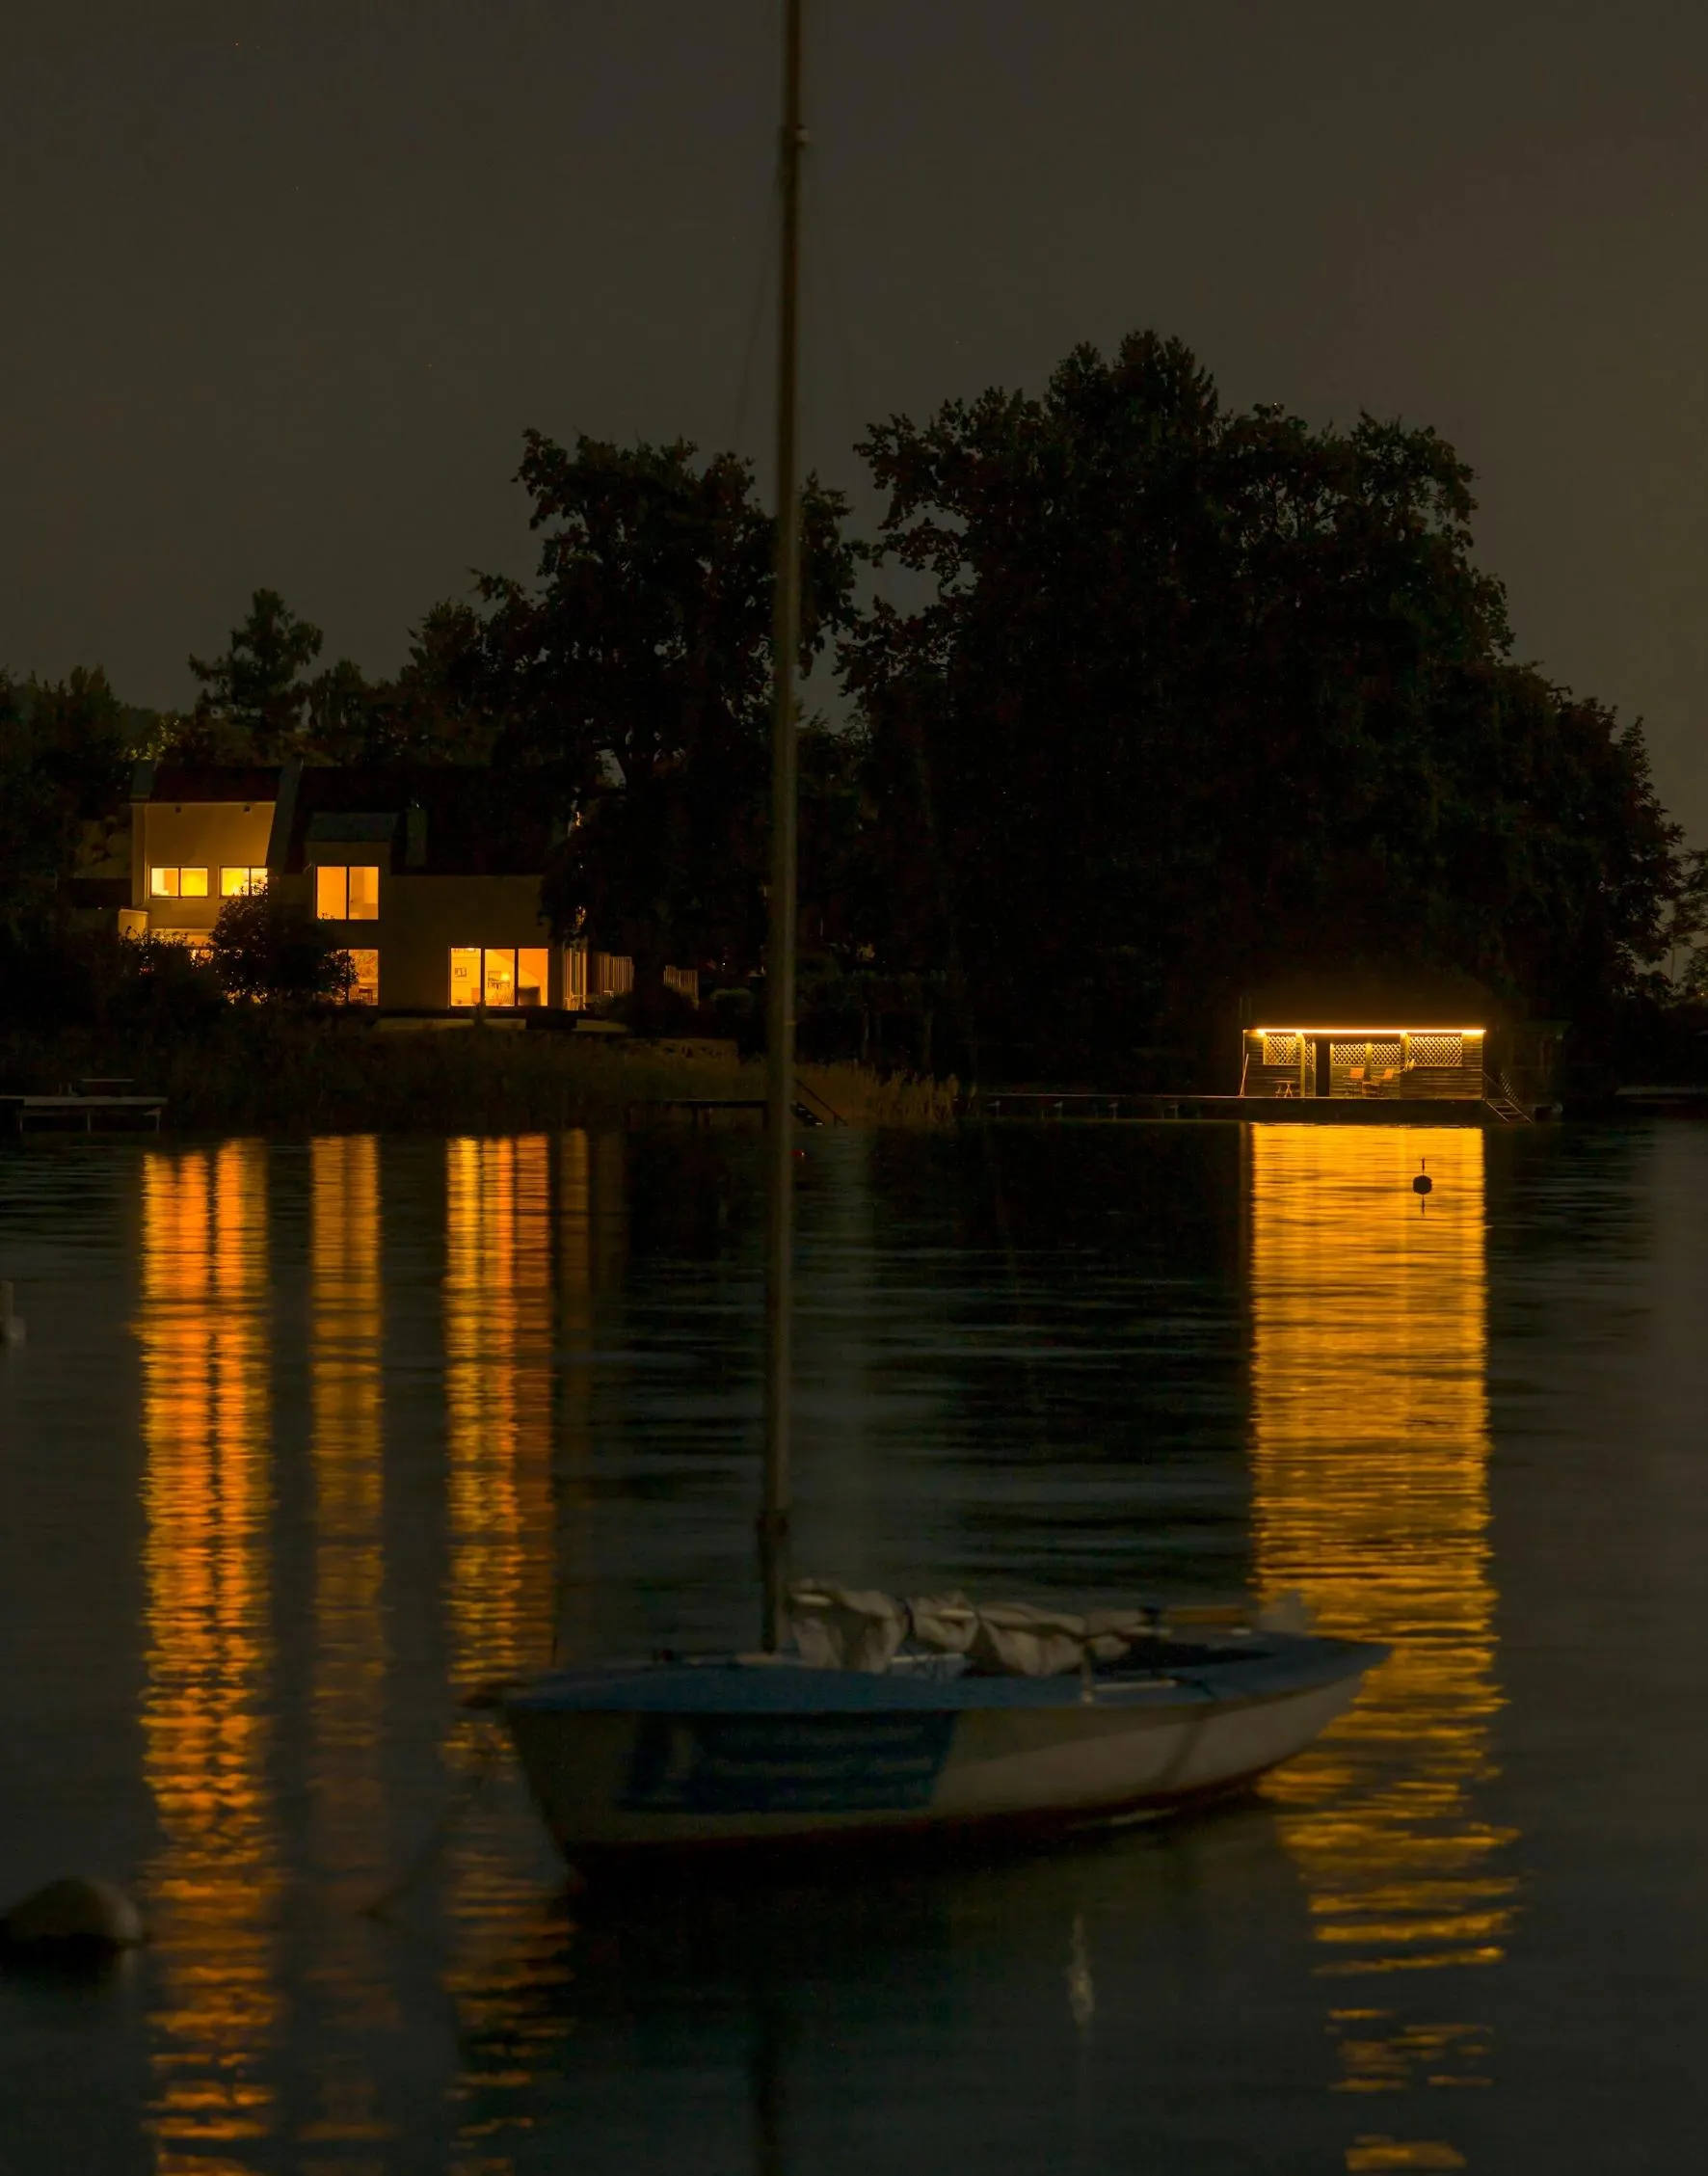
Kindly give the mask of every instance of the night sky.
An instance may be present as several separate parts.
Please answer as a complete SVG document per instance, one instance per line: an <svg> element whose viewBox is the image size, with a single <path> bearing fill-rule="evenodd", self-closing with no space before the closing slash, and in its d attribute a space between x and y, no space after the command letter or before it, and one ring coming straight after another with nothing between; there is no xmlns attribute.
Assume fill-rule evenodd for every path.
<svg viewBox="0 0 1708 2176"><path fill-rule="evenodd" d="M187 702L186 652L216 650L254 586L274 586L370 671L391 670L419 613L481 566L525 570L532 556L514 473L522 428L765 447L771 301L767 281L778 6L775 0L15 0L0 13L0 228L7 306L0 357L0 664L51 675L98 660L132 701ZM1152 0L809 0L809 454L834 481L858 483L849 446L867 418L1001 383L1035 387L1067 347L1148 324L1190 342L1236 404L1276 399L1317 422L1370 411L1435 424L1479 472L1481 554L1508 583L1521 656L1647 720L1663 798L1708 842L1708 10L1696 5Z"/></svg>

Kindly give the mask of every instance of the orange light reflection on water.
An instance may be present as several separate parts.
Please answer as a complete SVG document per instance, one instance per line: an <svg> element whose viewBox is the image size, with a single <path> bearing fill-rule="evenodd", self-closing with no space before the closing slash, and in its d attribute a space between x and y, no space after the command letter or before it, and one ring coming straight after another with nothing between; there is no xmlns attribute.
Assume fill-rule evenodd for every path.
<svg viewBox="0 0 1708 2176"><path fill-rule="evenodd" d="M310 1685L309 1851L317 1876L330 1890L318 1917L307 1989L324 2021L309 2073L309 2111L299 2139L319 2150L372 2145L393 2135L382 2112L364 2036L397 2025L395 2000L376 1958L374 1930L359 1909L379 1889L387 1859L387 1817L382 1764L387 1652L386 1635L379 1149L374 1136L318 1138L309 1143L310 1462L314 1495L313 1656Z"/></svg>
<svg viewBox="0 0 1708 2176"><path fill-rule="evenodd" d="M456 1690L547 1662L550 1653L553 1615L554 1518L551 1484L552 1283L548 1142L539 1137L455 1140L447 1142L444 1319L451 1564L448 1610Z"/></svg>
<svg viewBox="0 0 1708 2176"><path fill-rule="evenodd" d="M554 1279L550 1143L545 1136L453 1140L446 1144L446 1246L443 1288L450 1560L446 1599L453 1691L547 1664L551 1657L555 1617L556 1520L552 1481ZM504 2176L513 2164L498 2145L517 2095L535 2076L530 2045L537 2033L555 2042L562 2024L534 2018L541 1975L515 1951L515 1927L536 1914L540 1880L521 1865L491 1808L478 1803L459 1828L445 1863L453 1957L446 1980L458 2007L466 2067L456 2091L464 2106L456 2135L458 2175ZM463 1719L446 1741L446 1762L467 1777L481 1756L490 1722Z"/></svg>
<svg viewBox="0 0 1708 2176"><path fill-rule="evenodd" d="M1489 1726L1500 1706L1488 1543L1484 1141L1481 1129L1281 1125L1250 1128L1248 1155L1251 1443L1257 1578L1265 1596L1301 1591L1323 1630L1387 1642L1394 1652L1350 1714L1267 1786L1308 1892L1321 1973L1345 1988L1329 2018L1339 2050L1339 2090L1365 2095L1489 2082L1488 2030L1477 2021L1442 2017L1428 1975L1499 1964L1512 1917L1514 1885L1505 1851L1513 1839L1479 1813L1478 1787L1489 1776ZM1348 2169L1460 2167L1458 2150L1439 2138L1405 2139L1371 2131L1348 2146ZM1434 1187L1424 1208L1410 1187L1423 1159Z"/></svg>
<svg viewBox="0 0 1708 2176"><path fill-rule="evenodd" d="M160 1940L160 2003L151 2016L154 2082L149 2113L160 2176L236 2176L255 2165L241 2149L274 2128L274 2092L263 2072L280 2022L273 1922L280 1878L277 1837L268 1783L267 1694L273 1660L268 1590L269 1401L266 1154L260 1143L231 1142L213 1152L147 1155L144 1165L140 1343L145 1469L146 1680L142 1710L145 1772L165 1841L147 1872L148 1906Z"/></svg>

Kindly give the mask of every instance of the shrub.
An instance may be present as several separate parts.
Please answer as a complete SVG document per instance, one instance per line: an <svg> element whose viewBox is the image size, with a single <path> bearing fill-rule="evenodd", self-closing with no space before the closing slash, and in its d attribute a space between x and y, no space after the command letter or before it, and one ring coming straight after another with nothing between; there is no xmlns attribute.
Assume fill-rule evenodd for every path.
<svg viewBox="0 0 1708 2176"><path fill-rule="evenodd" d="M283 904L267 891L227 900L211 934L209 960L222 988L232 998L298 1004L347 999L355 981L355 965L348 952L336 946L301 908Z"/></svg>

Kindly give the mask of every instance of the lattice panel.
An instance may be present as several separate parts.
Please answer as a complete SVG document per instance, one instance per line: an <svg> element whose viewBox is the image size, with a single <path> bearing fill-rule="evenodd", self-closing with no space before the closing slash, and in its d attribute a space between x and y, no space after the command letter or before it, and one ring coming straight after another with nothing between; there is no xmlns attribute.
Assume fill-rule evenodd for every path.
<svg viewBox="0 0 1708 2176"><path fill-rule="evenodd" d="M1332 1040L1330 1094L1342 1095L1395 1091L1402 1060L1401 1045L1398 1040Z"/></svg>
<svg viewBox="0 0 1708 2176"><path fill-rule="evenodd" d="M1262 1063L1266 1066L1296 1067L1300 1060L1300 1037L1296 1034L1266 1034L1262 1038Z"/></svg>
<svg viewBox="0 0 1708 2176"><path fill-rule="evenodd" d="M1413 1066L1459 1068L1463 1062L1463 1035L1456 1033L1412 1034L1409 1039L1409 1061Z"/></svg>

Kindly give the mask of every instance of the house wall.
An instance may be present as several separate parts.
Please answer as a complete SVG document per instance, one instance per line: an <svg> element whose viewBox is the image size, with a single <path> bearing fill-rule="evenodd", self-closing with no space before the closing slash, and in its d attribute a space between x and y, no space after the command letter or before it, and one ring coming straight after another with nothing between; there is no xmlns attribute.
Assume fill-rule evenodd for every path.
<svg viewBox="0 0 1708 2176"><path fill-rule="evenodd" d="M629 988L633 964L627 958L580 950L577 957L553 942L539 910L539 875L454 875L394 870L391 843L354 842L322 846L316 858L330 866L379 866L379 914L376 920L320 924L326 933L352 951L379 953L379 1003L385 1010L440 1010L450 1006L450 954L454 947L545 948L548 961L547 1004L576 1009ZM275 835L286 805L281 801L175 803L133 801L130 837L130 908L122 912L131 927L205 936L221 910L220 869L270 865L269 886L280 900L314 915L314 869L285 875L277 865L283 842ZM152 867L205 867L210 888L202 898L154 898L149 889ZM693 996L698 978L690 971L670 970L668 979Z"/></svg>
<svg viewBox="0 0 1708 2176"><path fill-rule="evenodd" d="M132 829L132 907L148 912L150 928L159 931L181 929L203 933L211 930L220 911L219 870L223 867L257 867L265 865L274 806L270 800L251 803L134 803ZM209 873L209 896L198 899L155 899L150 893L150 869L157 867L205 867Z"/></svg>
<svg viewBox="0 0 1708 2176"><path fill-rule="evenodd" d="M437 1009L448 1007L450 952L457 945L495 948L547 947L550 961L549 1005L562 1003L562 957L539 913L540 879L533 875L477 876L390 873L380 850L353 846L338 849L337 859L355 863L371 858L380 862L379 913L377 920L319 924L322 929L352 950L377 949L380 954L380 1006L385 1009ZM280 897L313 912L312 872L274 879Z"/></svg>

